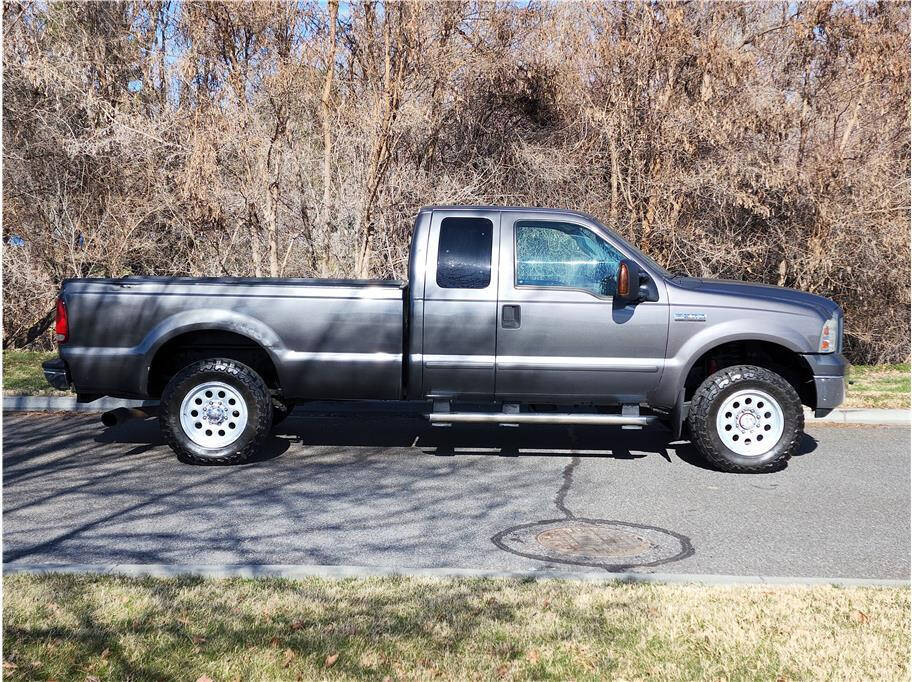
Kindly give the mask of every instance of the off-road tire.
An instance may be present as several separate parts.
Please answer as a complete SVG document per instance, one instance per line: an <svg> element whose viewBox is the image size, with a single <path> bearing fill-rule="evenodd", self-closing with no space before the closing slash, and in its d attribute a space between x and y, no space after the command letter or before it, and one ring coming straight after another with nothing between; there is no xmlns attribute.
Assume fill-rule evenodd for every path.
<svg viewBox="0 0 912 682"><path fill-rule="evenodd" d="M295 402L273 397L272 400L273 411L272 422L272 426L274 427L281 423L291 414L295 406Z"/></svg>
<svg viewBox="0 0 912 682"><path fill-rule="evenodd" d="M259 374L246 365L235 360L220 358L214 358L197 361L185 367L170 380L162 393L159 417L160 427L166 441L182 463L205 465L235 464L243 462L259 449L269 434L273 418L273 404L268 388ZM182 400L193 388L207 381L224 382L237 390L245 401L248 413L247 424L241 437L223 448L204 448L190 439L181 426L180 411Z"/></svg>
<svg viewBox="0 0 912 682"><path fill-rule="evenodd" d="M739 365L722 369L708 377L699 387L693 397L688 415L688 422L691 441L705 460L712 466L720 470L735 473L763 473L775 471L784 467L790 457L796 453L804 427L804 415L800 399L792 385L779 375L765 368L749 365ZM745 388L757 388L773 397L779 404L782 411L784 426L782 435L773 447L765 453L755 456L741 455L728 448L718 436L716 424L717 414L726 397Z"/></svg>

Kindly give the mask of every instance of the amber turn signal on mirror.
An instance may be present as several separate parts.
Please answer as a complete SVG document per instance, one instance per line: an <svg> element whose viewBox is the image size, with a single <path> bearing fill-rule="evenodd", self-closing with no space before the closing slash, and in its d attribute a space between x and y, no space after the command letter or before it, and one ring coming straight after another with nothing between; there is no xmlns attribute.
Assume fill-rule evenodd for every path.
<svg viewBox="0 0 912 682"><path fill-rule="evenodd" d="M630 295L629 272L629 268L627 264L622 262L619 266L617 292L620 297L627 297Z"/></svg>

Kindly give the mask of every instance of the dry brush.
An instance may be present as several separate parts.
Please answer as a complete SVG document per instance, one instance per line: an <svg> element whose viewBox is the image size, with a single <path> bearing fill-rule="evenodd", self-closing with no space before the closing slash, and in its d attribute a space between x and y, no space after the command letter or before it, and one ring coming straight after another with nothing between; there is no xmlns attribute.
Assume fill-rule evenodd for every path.
<svg viewBox="0 0 912 682"><path fill-rule="evenodd" d="M792 286L832 297L846 309L848 353L854 362L904 361L909 355L909 5L902 3L529 3L329 3L152 2L4 4L3 182L4 346L46 345L55 289L65 277L141 275L404 276L412 216L422 204L481 203L547 205L589 211L675 271Z"/></svg>

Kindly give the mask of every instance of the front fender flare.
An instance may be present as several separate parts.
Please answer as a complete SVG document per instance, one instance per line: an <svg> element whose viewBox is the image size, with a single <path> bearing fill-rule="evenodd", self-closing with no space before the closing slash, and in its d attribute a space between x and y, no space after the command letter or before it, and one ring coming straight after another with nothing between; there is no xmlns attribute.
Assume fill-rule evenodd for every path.
<svg viewBox="0 0 912 682"><path fill-rule="evenodd" d="M662 377L653 397L653 405L675 408L678 402L680 391L689 372L699 358L712 349L725 344L737 341L759 341L775 344L797 354L812 352L802 334L782 324L770 324L765 320L762 329L755 320L739 319L728 321L702 329L683 344L674 356L667 359Z"/></svg>

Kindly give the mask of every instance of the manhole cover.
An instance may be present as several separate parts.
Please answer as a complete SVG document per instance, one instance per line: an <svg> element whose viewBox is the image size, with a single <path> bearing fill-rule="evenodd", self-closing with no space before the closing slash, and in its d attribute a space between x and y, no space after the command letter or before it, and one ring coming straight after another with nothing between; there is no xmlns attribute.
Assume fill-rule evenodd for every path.
<svg viewBox="0 0 912 682"><path fill-rule="evenodd" d="M635 534L607 526L587 523L577 523L542 531L535 538L538 544L547 550L583 557L633 557L647 552L651 546L648 542Z"/></svg>
<svg viewBox="0 0 912 682"><path fill-rule="evenodd" d="M684 536L656 527L598 519L562 518L521 525L500 532L491 539L501 549L525 557L547 562L599 567L607 570L622 571L637 567L650 567L682 559L694 553L689 540Z"/></svg>

